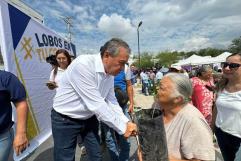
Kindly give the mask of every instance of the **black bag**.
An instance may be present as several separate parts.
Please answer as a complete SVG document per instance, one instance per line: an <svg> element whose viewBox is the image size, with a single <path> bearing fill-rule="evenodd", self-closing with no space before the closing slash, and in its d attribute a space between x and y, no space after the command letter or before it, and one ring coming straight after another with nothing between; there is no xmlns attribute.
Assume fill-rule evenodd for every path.
<svg viewBox="0 0 241 161"><path fill-rule="evenodd" d="M141 147L143 161L168 161L168 151L167 147L165 130L163 121L162 117L162 113L160 110L156 109L142 109L142 110L135 112L135 116L134 120L137 124L139 135L139 139Z"/></svg>
<svg viewBox="0 0 241 161"><path fill-rule="evenodd" d="M124 92L119 86L115 86L114 91L115 91L115 95L120 106L123 107L127 104L129 99L128 98L127 92Z"/></svg>

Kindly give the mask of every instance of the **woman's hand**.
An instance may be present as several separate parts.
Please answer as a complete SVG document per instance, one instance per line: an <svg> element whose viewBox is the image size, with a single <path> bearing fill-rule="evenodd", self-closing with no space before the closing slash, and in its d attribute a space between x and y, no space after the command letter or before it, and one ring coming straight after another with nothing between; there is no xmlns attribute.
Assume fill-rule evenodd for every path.
<svg viewBox="0 0 241 161"><path fill-rule="evenodd" d="M46 83L46 86L51 90L52 90L58 87L56 83L51 81L50 81Z"/></svg>

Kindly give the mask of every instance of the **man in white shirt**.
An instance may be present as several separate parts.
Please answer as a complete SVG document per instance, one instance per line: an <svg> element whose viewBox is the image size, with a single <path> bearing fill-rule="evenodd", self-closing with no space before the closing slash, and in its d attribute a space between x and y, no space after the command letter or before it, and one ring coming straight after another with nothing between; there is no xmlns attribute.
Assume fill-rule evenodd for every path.
<svg viewBox="0 0 241 161"><path fill-rule="evenodd" d="M115 97L114 88L114 76L118 74L124 67L128 60L130 52L130 49L127 43L120 39L114 38L105 43L105 44L101 49L101 55L81 55L73 61L69 67L66 70L60 82L59 88L57 89L51 116L52 122L52 129L54 141L54 161L75 161L75 152L77 137L80 133L90 160L97 161L101 161L101 153L99 144L98 127L98 120L102 121L120 134L125 136L127 138L132 135L135 135L137 130L136 125L130 122L124 114Z"/></svg>

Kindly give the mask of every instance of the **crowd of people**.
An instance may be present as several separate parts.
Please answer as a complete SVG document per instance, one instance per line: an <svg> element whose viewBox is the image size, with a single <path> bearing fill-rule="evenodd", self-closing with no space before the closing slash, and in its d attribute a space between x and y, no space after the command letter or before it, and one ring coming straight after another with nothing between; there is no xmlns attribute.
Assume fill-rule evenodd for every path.
<svg viewBox="0 0 241 161"><path fill-rule="evenodd" d="M64 49L57 50L55 56L47 61L52 65L52 69L49 80L46 84L50 90L55 90L56 94L53 101L53 108L51 114L52 132L54 143L54 161L75 161L75 156L76 146L80 141L84 146L90 161L98 161L102 159L100 143L105 144L110 155L111 160L116 161L127 161L129 158L130 146L129 137L137 135L137 125L130 120L129 114L134 113L134 99L133 86L138 82L136 78L140 78L142 86L142 93L148 95L152 93L156 95L156 103L162 112L163 122L165 129L169 158L170 161L182 160L202 160L204 161L215 160L215 150L214 143L216 138L222 154L224 161L241 161L241 155L241 67L241 53L235 53L227 57L226 62L221 63L222 70L221 77L214 78L212 66L204 65L196 69L195 75L186 72L186 70L179 66L173 66L167 68L144 70L139 71L134 65L126 65L131 51L128 44L124 41L117 38L113 38L105 43L100 49L100 54L96 55L81 55L72 61L70 54ZM0 161L7 160L12 144L17 155L27 148L28 144L28 140L26 134L26 124L28 107L26 101L26 95L24 87L16 76L8 72L0 71L0 104L4 107L0 107ZM11 119L12 112L11 101L15 104L17 111L16 132L14 138L12 127L13 123ZM138 155L139 160L142 160L141 155ZM101 137L98 135L101 130Z"/></svg>
<svg viewBox="0 0 241 161"><path fill-rule="evenodd" d="M196 68L195 72L186 73L185 70L177 66L172 66L161 73L160 82L158 78L154 79L159 85L158 95L160 106L163 110L163 117L166 130L167 139L169 154L175 156L180 159L187 159L214 160L214 151L213 144L216 136L224 161L236 161L241 160L241 149L240 145L241 133L240 129L241 125L240 117L241 118L240 98L241 96L241 53L234 53L227 57L226 62L222 62L221 65L222 70L219 69L214 71L210 65L204 65ZM151 79L150 75L151 70L147 71L143 71L140 75L143 88L146 88L145 81L147 79ZM188 102L181 104L176 96L172 95L178 93L184 100L188 100ZM171 82L177 91L168 92L172 87L167 85ZM204 158L202 158L202 148L204 148L204 153ZM201 150L195 155L194 151L197 149ZM180 80L186 77L185 83ZM192 135L185 139L184 135ZM185 148L187 141L191 143ZM184 131L187 127L189 128L188 132ZM155 76L159 75L160 69ZM171 80L166 81L168 76ZM190 82L188 87L187 85L186 82ZM185 92L190 92L188 96ZM179 142L178 137L182 137ZM190 141L190 137L195 140ZM200 143L196 143L196 141L201 141ZM213 137L213 133L215 133L215 137ZM192 108L187 109L187 106ZM203 147L198 147L199 144ZM183 121L187 123L182 124ZM191 129L193 125L195 128ZM146 95L145 91L142 92ZM195 121L196 119L200 121Z"/></svg>

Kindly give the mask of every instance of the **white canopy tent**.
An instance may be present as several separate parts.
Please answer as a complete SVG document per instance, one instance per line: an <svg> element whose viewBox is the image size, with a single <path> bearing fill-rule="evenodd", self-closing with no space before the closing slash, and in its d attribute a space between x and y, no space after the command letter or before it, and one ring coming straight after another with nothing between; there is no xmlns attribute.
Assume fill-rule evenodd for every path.
<svg viewBox="0 0 241 161"><path fill-rule="evenodd" d="M180 60L178 63L172 64L175 65L183 66L186 65L198 65L204 63L202 62L207 62L207 60L208 60L212 57L210 56L204 56L204 57L193 54L193 55L184 60Z"/></svg>
<svg viewBox="0 0 241 161"><path fill-rule="evenodd" d="M174 64L171 65L175 65L180 66L190 65L194 65L211 64L224 62L229 55L231 55L231 53L227 52L225 52L215 57L207 56L202 57L202 56L195 55L195 54L187 58L188 59L181 60L178 62Z"/></svg>
<svg viewBox="0 0 241 161"><path fill-rule="evenodd" d="M227 57L233 53L225 52L215 57L213 57L209 60L206 62L206 64L217 63L225 62Z"/></svg>

